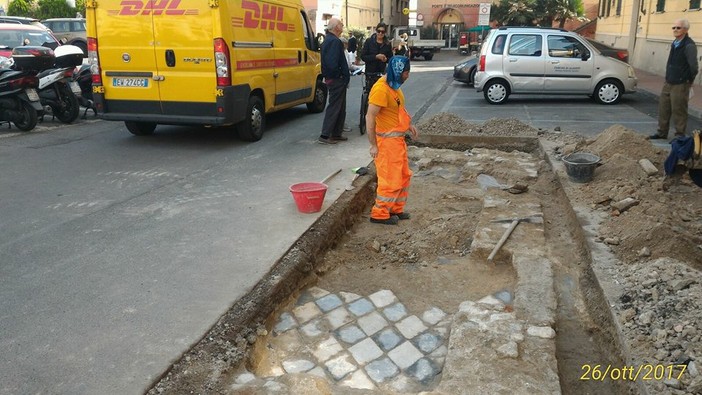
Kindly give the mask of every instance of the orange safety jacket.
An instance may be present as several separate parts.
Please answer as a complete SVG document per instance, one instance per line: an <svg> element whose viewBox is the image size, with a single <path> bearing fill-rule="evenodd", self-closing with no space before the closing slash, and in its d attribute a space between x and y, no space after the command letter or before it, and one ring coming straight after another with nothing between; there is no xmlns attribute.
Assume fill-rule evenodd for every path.
<svg viewBox="0 0 702 395"><path fill-rule="evenodd" d="M376 140L378 148L378 154L375 159L378 182L375 201L371 211L371 217L377 219L387 219L393 214L402 213L406 202L412 173L409 168L406 143L404 138L411 122L411 117L407 112L404 105L404 100L400 100L398 93L387 85L384 81L379 81L383 88L387 93L393 100L387 100L387 107L383 107L380 111L391 111L389 106L396 106L398 114L396 125L381 127L376 121Z"/></svg>

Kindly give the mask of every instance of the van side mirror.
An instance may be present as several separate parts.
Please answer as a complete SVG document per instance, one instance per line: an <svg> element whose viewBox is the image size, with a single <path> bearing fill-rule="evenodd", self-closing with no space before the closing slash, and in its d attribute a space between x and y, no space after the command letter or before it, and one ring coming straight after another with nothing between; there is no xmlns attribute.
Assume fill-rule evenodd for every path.
<svg viewBox="0 0 702 395"><path fill-rule="evenodd" d="M581 56L582 61L587 61L591 56L591 55L590 51L586 50L586 52L585 50Z"/></svg>

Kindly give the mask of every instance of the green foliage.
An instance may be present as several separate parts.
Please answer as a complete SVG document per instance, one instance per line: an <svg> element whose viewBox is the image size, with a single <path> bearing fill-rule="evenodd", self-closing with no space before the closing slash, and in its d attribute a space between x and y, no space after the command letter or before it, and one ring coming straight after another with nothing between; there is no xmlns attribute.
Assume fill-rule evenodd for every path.
<svg viewBox="0 0 702 395"><path fill-rule="evenodd" d="M349 26L347 29L346 33L349 38L352 34L357 39L359 43L363 41L365 37L366 31L366 29L358 27L354 27Z"/></svg>
<svg viewBox="0 0 702 395"><path fill-rule="evenodd" d="M30 17L34 16L33 15L33 0L11 0L8 5L7 15Z"/></svg>
<svg viewBox="0 0 702 395"><path fill-rule="evenodd" d="M554 21L558 21L561 28L569 19L578 19L583 20L584 9L583 0L500 0L500 4L492 6L491 15L491 19L495 21L500 25L509 26L531 26L536 25L552 27Z"/></svg>
<svg viewBox="0 0 702 395"><path fill-rule="evenodd" d="M75 8L70 7L65 0L38 0L38 9L35 17L39 19L57 18L66 17L75 17Z"/></svg>
<svg viewBox="0 0 702 395"><path fill-rule="evenodd" d="M75 3L76 6L75 11L80 13L84 18L86 14L85 10L86 8L85 4L86 0L76 0Z"/></svg>

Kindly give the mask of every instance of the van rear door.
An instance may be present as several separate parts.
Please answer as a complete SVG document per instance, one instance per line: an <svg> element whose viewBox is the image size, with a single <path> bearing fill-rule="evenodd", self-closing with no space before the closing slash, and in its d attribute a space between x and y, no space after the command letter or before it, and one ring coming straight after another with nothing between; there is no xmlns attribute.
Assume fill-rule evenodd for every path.
<svg viewBox="0 0 702 395"><path fill-rule="evenodd" d="M102 0L95 10L95 27L98 39L99 56L105 90L105 98L109 103L109 112L190 115L196 108L184 102L208 102L211 108L214 101L216 80L213 55L212 11L204 1L195 0L124 1ZM208 86L212 89L202 89Z"/></svg>

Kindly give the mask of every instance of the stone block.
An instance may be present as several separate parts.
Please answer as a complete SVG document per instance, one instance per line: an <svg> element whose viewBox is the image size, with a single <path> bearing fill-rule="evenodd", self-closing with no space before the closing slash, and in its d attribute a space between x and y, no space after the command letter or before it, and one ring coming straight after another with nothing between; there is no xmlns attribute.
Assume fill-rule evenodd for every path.
<svg viewBox="0 0 702 395"><path fill-rule="evenodd" d="M319 343L316 348L313 352L313 354L321 364L326 361L343 350L343 348L334 337L330 337L325 340Z"/></svg>
<svg viewBox="0 0 702 395"><path fill-rule="evenodd" d="M385 351L389 351L405 340L399 335L391 328L388 328L374 335L373 335L372 339Z"/></svg>
<svg viewBox="0 0 702 395"><path fill-rule="evenodd" d="M381 308L389 305L393 303L397 302L397 299L393 292L389 290L381 290L369 296L369 297L376 307Z"/></svg>
<svg viewBox="0 0 702 395"><path fill-rule="evenodd" d="M362 316L369 313L374 310L375 310L375 306L367 299L363 298L353 302L348 305L348 310L352 313L358 317Z"/></svg>
<svg viewBox="0 0 702 395"><path fill-rule="evenodd" d="M369 336L374 334L384 328L388 326L387 321L376 310L368 315L358 318L357 323L360 328Z"/></svg>
<svg viewBox="0 0 702 395"><path fill-rule="evenodd" d="M418 361L423 355L410 341L406 341L394 349L388 352L388 357L401 369L405 369L409 367Z"/></svg>
<svg viewBox="0 0 702 395"><path fill-rule="evenodd" d="M351 373L357 370L357 366L353 363L350 354L345 353L326 362L325 365L328 371L333 378L338 381L342 379Z"/></svg>
<svg viewBox="0 0 702 395"><path fill-rule="evenodd" d="M401 319L407 315L407 311L405 307L402 303L397 303L388 307L383 310L383 314L387 317L388 320L395 322Z"/></svg>
<svg viewBox="0 0 702 395"><path fill-rule="evenodd" d="M323 313L321 311L314 302L308 302L303 305L294 308L293 313L298 322L303 323L310 321L310 320L319 316Z"/></svg>
<svg viewBox="0 0 702 395"><path fill-rule="evenodd" d="M332 329L336 329L352 321L353 321L353 317L349 313L344 307L340 307L330 312L326 315L326 319L327 319Z"/></svg>
<svg viewBox="0 0 702 395"><path fill-rule="evenodd" d="M379 383L386 381L386 380L395 376L401 371L389 358L385 357L377 360L370 363L365 366L365 370L371 379L376 382Z"/></svg>
<svg viewBox="0 0 702 395"><path fill-rule="evenodd" d="M422 314L422 320L426 323L430 325L435 325L441 321L447 314L437 307L433 307Z"/></svg>
<svg viewBox="0 0 702 395"><path fill-rule="evenodd" d="M330 294L322 297L316 300L316 303L320 309L324 312L328 312L337 308L343 304L342 300L338 296L334 294Z"/></svg>
<svg viewBox="0 0 702 395"><path fill-rule="evenodd" d="M349 348L349 351L359 365L363 365L382 356L383 352L373 340L369 338L367 338L359 342Z"/></svg>
<svg viewBox="0 0 702 395"><path fill-rule="evenodd" d="M396 322L396 327L405 338L410 339L427 330L428 329L424 324L418 317L413 315L408 317L397 323Z"/></svg>
<svg viewBox="0 0 702 395"><path fill-rule="evenodd" d="M336 332L339 339L343 342L349 344L354 344L360 340L366 337L366 335L358 326L354 325L348 325L341 328Z"/></svg>

